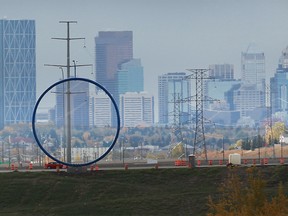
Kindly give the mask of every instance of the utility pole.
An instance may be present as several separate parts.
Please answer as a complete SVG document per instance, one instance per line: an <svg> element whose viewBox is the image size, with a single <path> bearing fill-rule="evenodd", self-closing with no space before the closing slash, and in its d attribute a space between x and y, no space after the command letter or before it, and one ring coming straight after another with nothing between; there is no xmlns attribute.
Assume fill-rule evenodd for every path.
<svg viewBox="0 0 288 216"><path fill-rule="evenodd" d="M273 158L275 158L275 148L273 134L273 130L272 126L273 128L272 115L272 106L270 94L271 94L271 89L270 85L266 85L266 90L265 88L266 92L266 116L268 123L268 128L270 129L271 137L270 135L271 140L271 144L274 146L272 146L273 150ZM269 143L269 140L268 141Z"/></svg>
<svg viewBox="0 0 288 216"><path fill-rule="evenodd" d="M71 90L70 81L68 81L66 87L66 93L65 91L66 97L66 115L67 115L65 119L66 127L65 126L66 131L65 132L66 136L67 150L67 163L71 163L72 162L71 151L72 151L71 144ZM74 60L74 65L72 66L70 64L70 41L73 40L83 40L86 38L71 38L70 35L70 24L74 24L78 22L76 21L59 21L59 23L68 25L67 26L67 34L66 38L53 38L51 39L61 40L65 40L67 43L67 53L66 58L67 56L67 61L66 65L57 65L45 64L45 66L54 66L59 68L66 67L67 69L67 73L66 75L67 79L71 78L70 73L70 67L74 67L75 73L75 77L76 75L76 67L85 66L91 66L91 64L89 65L76 65Z"/></svg>

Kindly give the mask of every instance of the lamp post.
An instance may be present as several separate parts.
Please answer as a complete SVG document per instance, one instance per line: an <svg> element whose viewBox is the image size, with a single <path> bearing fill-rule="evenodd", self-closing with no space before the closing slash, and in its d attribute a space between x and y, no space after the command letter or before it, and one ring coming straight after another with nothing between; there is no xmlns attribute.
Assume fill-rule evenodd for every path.
<svg viewBox="0 0 288 216"><path fill-rule="evenodd" d="M74 70L74 75L75 79L77 75L76 72L76 62L77 61L73 60Z"/></svg>
<svg viewBox="0 0 288 216"><path fill-rule="evenodd" d="M282 134L280 137L280 141L281 155L281 159L283 159L283 145L282 144L284 140L284 136Z"/></svg>
<svg viewBox="0 0 288 216"><path fill-rule="evenodd" d="M258 126L257 131L257 139L258 151L258 155L259 163L261 163L261 158L260 153L261 155L260 150L260 136L259 132L260 128Z"/></svg>
<svg viewBox="0 0 288 216"><path fill-rule="evenodd" d="M225 153L224 150L224 136L222 136L222 158L224 164Z"/></svg>
<svg viewBox="0 0 288 216"><path fill-rule="evenodd" d="M62 114L62 118L63 134L62 142L63 152L63 158L64 156L63 160L66 161L65 146L65 141L63 143L63 140L65 140L65 133L66 134L64 125L65 123L65 100L64 87L64 83L62 83L62 97L63 105ZM62 80L64 80L64 74L63 67L60 66L59 69L61 70L62 74Z"/></svg>

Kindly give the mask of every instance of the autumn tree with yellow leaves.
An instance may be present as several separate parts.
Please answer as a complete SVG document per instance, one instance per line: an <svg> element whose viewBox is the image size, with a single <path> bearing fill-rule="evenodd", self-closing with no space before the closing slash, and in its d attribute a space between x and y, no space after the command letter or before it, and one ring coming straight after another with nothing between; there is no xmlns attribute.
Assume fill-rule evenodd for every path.
<svg viewBox="0 0 288 216"><path fill-rule="evenodd" d="M271 144L279 142L279 138L281 134L282 136L285 130L285 124L282 122L277 122L273 125L272 129L272 131L270 127L266 127L265 140L267 144Z"/></svg>
<svg viewBox="0 0 288 216"><path fill-rule="evenodd" d="M209 198L208 205L210 207L210 211L206 216L272 216L288 216L288 199L284 192L283 186L280 182L277 193L273 198L268 198L268 197L264 190L266 185L260 174L253 168L248 168L247 173L247 183L242 178L242 181L240 177L237 173L237 169L233 170L230 174L226 182L220 186L219 191L219 197L212 199L211 195Z"/></svg>

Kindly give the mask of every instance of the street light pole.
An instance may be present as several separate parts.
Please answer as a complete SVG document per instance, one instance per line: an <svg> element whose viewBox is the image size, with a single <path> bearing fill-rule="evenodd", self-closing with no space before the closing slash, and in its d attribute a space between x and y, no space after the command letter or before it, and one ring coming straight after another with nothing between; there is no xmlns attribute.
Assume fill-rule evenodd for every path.
<svg viewBox="0 0 288 216"><path fill-rule="evenodd" d="M259 163L261 163L260 149L260 138L259 140L260 136L259 131L260 130L258 126L257 130L258 128L257 137L258 151L258 155Z"/></svg>
<svg viewBox="0 0 288 216"><path fill-rule="evenodd" d="M73 60L74 68L74 75L75 79L77 75L76 72L76 62L77 61Z"/></svg>
<svg viewBox="0 0 288 216"><path fill-rule="evenodd" d="M280 141L281 155L281 159L283 159L283 148L282 144L283 142L283 136L280 137Z"/></svg>
<svg viewBox="0 0 288 216"><path fill-rule="evenodd" d="M122 158L123 156L122 161L123 159L123 164L125 163L124 159L125 161L124 149L125 139L124 139L122 147L123 149L123 153Z"/></svg>
<svg viewBox="0 0 288 216"><path fill-rule="evenodd" d="M66 160L65 149L65 144L64 144L66 141L65 137L66 133L65 128L65 102L64 83L62 83L62 99L63 105L62 114L62 118L63 134L62 141L63 153L63 158L64 162ZM61 70L62 74L62 80L64 80L64 74L63 67L60 66L59 69ZM63 142L64 139L65 142Z"/></svg>
<svg viewBox="0 0 288 216"><path fill-rule="evenodd" d="M222 138L222 158L224 164L225 151L224 153L224 135Z"/></svg>

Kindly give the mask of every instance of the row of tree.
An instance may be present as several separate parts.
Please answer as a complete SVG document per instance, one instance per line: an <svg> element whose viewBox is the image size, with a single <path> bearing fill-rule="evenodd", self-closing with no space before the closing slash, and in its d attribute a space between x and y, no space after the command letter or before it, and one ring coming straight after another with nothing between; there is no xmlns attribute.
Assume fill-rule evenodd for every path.
<svg viewBox="0 0 288 216"><path fill-rule="evenodd" d="M228 146L241 147L245 150L254 149L258 147L267 146L275 143L279 143L279 139L280 135L284 135L286 131L285 125L281 122L278 122L273 125L272 129L266 126L265 128L219 128L211 127L205 129L205 136L206 146L211 149L221 149L223 145ZM118 143L122 142L127 146L136 147L142 145L150 145L162 147L181 141L186 144L193 146L195 132L193 128L181 128L182 137L174 135L173 128L165 127L134 127L132 128L121 128L118 140ZM110 146L114 139L116 130L115 128L106 127L104 128L93 128L88 131L84 131L72 130L73 137L72 138L73 146L77 147L94 146ZM66 143L63 130L56 128L53 124L37 125L37 135L42 141L50 139L57 147L62 143ZM5 127L0 133L2 140L8 139L8 137L27 137L34 139L30 124L18 124Z"/></svg>

